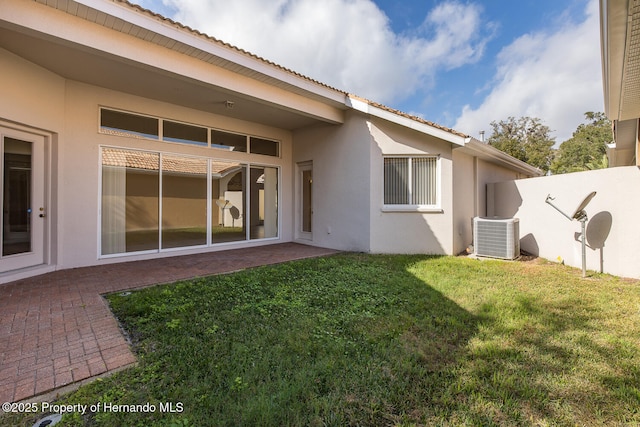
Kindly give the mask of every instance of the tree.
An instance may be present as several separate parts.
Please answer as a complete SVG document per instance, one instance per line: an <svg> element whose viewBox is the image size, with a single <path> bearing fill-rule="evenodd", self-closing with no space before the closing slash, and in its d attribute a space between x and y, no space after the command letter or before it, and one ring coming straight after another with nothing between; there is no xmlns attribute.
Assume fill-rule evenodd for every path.
<svg viewBox="0 0 640 427"><path fill-rule="evenodd" d="M555 174L606 168L608 165L606 154L606 143L612 139L612 132L611 123L602 112L586 112L585 117L586 123L580 124L571 138L561 144L558 150L555 158L551 166L551 171Z"/></svg>
<svg viewBox="0 0 640 427"><path fill-rule="evenodd" d="M521 117L517 119L510 116L507 120L503 120L499 122L490 122L493 130L491 135L488 140L488 143L498 149L508 154L540 169L546 173L549 170L554 154L553 146L555 142L554 138L550 137L550 130L548 126L544 125L539 118Z"/></svg>

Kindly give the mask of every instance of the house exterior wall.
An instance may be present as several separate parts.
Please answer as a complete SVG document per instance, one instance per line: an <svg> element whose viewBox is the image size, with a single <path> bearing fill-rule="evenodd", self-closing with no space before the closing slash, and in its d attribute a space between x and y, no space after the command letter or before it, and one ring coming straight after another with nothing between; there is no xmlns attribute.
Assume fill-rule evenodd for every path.
<svg viewBox="0 0 640 427"><path fill-rule="evenodd" d="M369 214L371 182L369 156L371 138L365 116L356 112L348 112L343 126L323 125L296 131L293 136L293 163L311 162L313 167L312 228L312 241L300 240L301 242L334 249L366 252L370 251L369 235L370 231Z"/></svg>
<svg viewBox="0 0 640 427"><path fill-rule="evenodd" d="M478 185L478 160L476 157L462 153L457 150L453 150L453 170L452 177L455 190L454 194L453 223L454 230L453 235L453 253L458 254L466 249L472 241L472 218L477 215L480 210L479 205L484 189Z"/></svg>
<svg viewBox="0 0 640 427"><path fill-rule="evenodd" d="M25 131L45 136L45 173L47 177L44 204L47 210L44 233L44 265L37 267L35 272L21 272L11 277L18 278L52 270L58 258L58 253L54 248L58 245L59 225L53 219L57 217L58 209L59 176L58 155L59 142L65 135L65 118L63 108L65 97L66 80L6 50L0 48L0 75L12 77L0 79L0 93L2 100L0 104L0 125L25 130ZM0 276L0 283L7 281Z"/></svg>
<svg viewBox="0 0 640 427"><path fill-rule="evenodd" d="M224 160L235 160L256 165L280 167L280 179L279 204L281 228L279 240L290 241L292 237L290 228L292 195L287 189L291 186L292 175L291 166L291 137L290 132L229 118L96 87L68 80L67 85L65 115L68 121L66 139L60 144L60 168L64 171L62 191L60 195L60 221L63 232L58 250L61 255L59 266L65 268L114 261L114 259L98 259L100 165L99 156L101 146L111 146L214 158ZM158 117L280 140L281 154L279 158L218 150L178 143L164 142L103 134L99 133L99 106L104 106ZM148 255L130 255L114 258L117 261L163 256L176 255L175 250ZM178 253L188 253L229 248L229 244L219 244L206 249L181 249ZM245 242L231 243L235 247L249 244ZM250 244L259 244L253 240Z"/></svg>
<svg viewBox="0 0 640 427"><path fill-rule="evenodd" d="M482 159L478 159L477 171L478 181L477 187L479 192L478 203L478 216L489 216L487 200L487 185L494 183L522 179L528 178L531 176L527 176L502 166L487 161Z"/></svg>
<svg viewBox="0 0 640 427"><path fill-rule="evenodd" d="M494 213L487 213L487 185L498 182L527 178L522 174L459 149L453 149L453 172L454 202L453 216L454 232L454 255L463 252L472 244L473 236L472 219L476 216L490 216Z"/></svg>
<svg viewBox="0 0 640 427"><path fill-rule="evenodd" d="M408 253L453 254L453 225L452 221L453 205L453 181L452 177L453 157L450 143L417 132L410 129L379 120L369 122L372 139L371 150L371 202L369 209L371 220L371 240L370 251L376 253ZM384 193L383 157L399 155L430 155L439 156L440 167L439 184L440 207L430 212L396 212L383 210Z"/></svg>
<svg viewBox="0 0 640 427"><path fill-rule="evenodd" d="M570 221L544 201L548 194L555 198L552 202L570 216L581 201L592 191L597 191L596 195L586 208L588 219L586 232L587 242L587 269L628 277L640 278L640 267L636 247L640 237L640 229L637 225L637 213L640 208L640 196L637 190L640 186L640 167L630 166L504 182L492 184L494 215L520 218L521 249L551 260L561 260L565 263L578 268L582 266L580 237L581 225L576 221Z"/></svg>
<svg viewBox="0 0 640 427"><path fill-rule="evenodd" d="M63 109L59 108L63 105L65 89L65 80L60 77L17 56L10 52L0 48L0 73L3 77L0 81L0 92L4 100L0 103L0 117L20 123L27 119L31 126L50 131L54 129L62 130L61 125L64 121Z"/></svg>
<svg viewBox="0 0 640 427"><path fill-rule="evenodd" d="M30 129L36 133L47 135L45 180L47 225L45 242L46 250L45 265L24 274L4 274L0 281L6 281L46 270L67 268L224 249L270 243L274 240L256 240L215 245L207 248L183 249L143 255L130 254L109 258L100 258L99 238L100 232L100 146L111 146L232 160L255 165L278 167L280 172L278 184L279 234L278 241L291 241L293 214L291 132L281 129L225 117L64 79L1 48L0 61L2 74L12 79L0 79L0 91L3 101L0 105L0 124ZM280 157L231 152L204 147L103 134L99 133L99 106L107 107L272 139L280 141Z"/></svg>

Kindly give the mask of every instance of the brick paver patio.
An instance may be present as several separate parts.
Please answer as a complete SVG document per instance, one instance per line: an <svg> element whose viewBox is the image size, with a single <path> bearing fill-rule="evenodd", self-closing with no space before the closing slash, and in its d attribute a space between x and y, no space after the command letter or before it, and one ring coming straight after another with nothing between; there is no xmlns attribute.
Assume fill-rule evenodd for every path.
<svg viewBox="0 0 640 427"><path fill-rule="evenodd" d="M292 243L273 245L224 251L57 271L39 276L0 285L0 402L15 402L134 363L136 360L101 294L190 278L240 270L245 268L331 254L336 251Z"/></svg>

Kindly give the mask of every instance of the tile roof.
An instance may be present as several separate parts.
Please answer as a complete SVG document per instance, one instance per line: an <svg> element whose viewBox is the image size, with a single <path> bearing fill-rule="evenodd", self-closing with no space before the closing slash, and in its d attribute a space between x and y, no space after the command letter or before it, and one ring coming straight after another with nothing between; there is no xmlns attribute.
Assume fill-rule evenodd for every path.
<svg viewBox="0 0 640 427"><path fill-rule="evenodd" d="M112 0L113 2L122 4L137 11L139 13L152 17L164 23L203 38L209 41L255 59L271 66L308 81L331 90L335 91L350 97L356 98L372 106L409 119L450 133L461 137L468 138L469 136L455 130L424 119L417 116L406 113L341 90L309 77L297 72L238 47L211 36L145 8L139 5L132 3L127 0Z"/></svg>

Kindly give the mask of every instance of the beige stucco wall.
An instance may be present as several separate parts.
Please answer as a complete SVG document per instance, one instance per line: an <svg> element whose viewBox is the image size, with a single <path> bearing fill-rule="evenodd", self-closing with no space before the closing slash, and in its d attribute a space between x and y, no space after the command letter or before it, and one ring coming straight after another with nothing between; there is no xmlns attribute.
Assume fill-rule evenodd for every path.
<svg viewBox="0 0 640 427"><path fill-rule="evenodd" d="M371 147L371 201L370 205L371 229L371 252L382 253L408 253L453 254L453 240L452 219L453 207L452 166L453 162L451 144L416 131L380 120L375 120L370 123L370 131L373 139ZM395 212L383 211L383 190L384 186L383 155L440 155L440 209L432 212Z"/></svg>
<svg viewBox="0 0 640 427"><path fill-rule="evenodd" d="M255 165L278 166L281 172L280 193L281 228L280 241L292 240L291 230L288 226L292 220L292 193L286 190L291 187L292 178L291 163L292 153L290 132L229 118L96 87L69 80L66 86L65 116L68 123L66 137L60 144L60 167L63 171L59 221L62 231L59 247L59 267L64 268L114 261L114 259L98 259L99 204L98 194L99 182L99 153L101 145L150 150L241 161ZM99 105L180 121L275 139L281 141L281 157L257 156L244 153L230 152L182 144L107 135L98 133ZM172 255L177 252L165 252L161 254L118 257L117 261ZM230 245L236 247L243 243L217 245L206 250L228 249ZM202 249L195 250L183 249L180 253L201 252Z"/></svg>
<svg viewBox="0 0 640 427"><path fill-rule="evenodd" d="M370 251L369 235L370 229L368 212L370 204L369 197L371 183L370 179L369 154L371 138L365 117L356 112L349 112L344 126L323 125L295 132L293 139L294 163L313 162L313 194L312 241L299 240L305 243L342 250L359 251Z"/></svg>
<svg viewBox="0 0 640 427"><path fill-rule="evenodd" d="M125 256L99 260L99 181L100 177L99 152L101 145L150 150L234 160L257 165L280 167L279 197L280 221L280 241L292 241L292 186L292 161L291 132L276 128L224 117L64 79L9 52L0 49L0 71L5 78L0 79L0 122L48 135L46 149L47 235L45 242L47 247L46 260L50 268L66 268L177 254L175 251L160 254ZM98 134L99 106L104 106L279 140L281 144L281 158L223 151L188 145ZM204 250L217 250L251 244L262 244L267 242L253 241L249 243L224 244ZM192 250L187 249L178 253L200 252L204 249Z"/></svg>
<svg viewBox="0 0 640 427"><path fill-rule="evenodd" d="M640 278L640 265L636 248L640 237L637 214L640 209L640 168L631 166L498 183L493 185L493 197L494 215L520 218L521 249L551 260L562 260L568 265L582 267L581 245L578 239L581 231L580 222L570 221L545 202L547 195L551 194L555 199L553 203L570 216L581 201L592 191L598 192L586 209L589 219L587 226L587 269L629 277Z"/></svg>
<svg viewBox="0 0 640 427"><path fill-rule="evenodd" d="M0 125L17 128L27 132L35 133L45 137L45 198L44 203L47 215L44 230L44 266L38 267L38 272L44 272L52 269L57 260L58 253L54 248L58 246L59 226L53 219L57 217L58 205L57 195L59 191L58 144L65 134L65 119L63 109L65 94L66 81L57 75L33 64L3 49L0 49L0 85ZM27 276L34 273L26 272L15 277ZM0 277L0 282L7 281Z"/></svg>
<svg viewBox="0 0 640 427"><path fill-rule="evenodd" d="M472 241L472 218L478 214L479 208L478 206L484 189L480 189L477 183L477 176L478 162L477 158L460 152L459 150L453 150L453 170L452 175L454 192L453 195L454 200L453 215L453 253L457 254L465 250Z"/></svg>
<svg viewBox="0 0 640 427"><path fill-rule="evenodd" d="M65 80L60 77L17 56L12 53L0 48L0 94L2 94L2 102L0 102L0 117L7 120L23 123L25 118L29 118L30 126L44 130L60 132L63 130L64 117L62 108L65 88Z"/></svg>
<svg viewBox="0 0 640 427"><path fill-rule="evenodd" d="M453 227L454 253L458 254L466 250L473 242L473 232L472 221L474 216L485 216L494 214L487 211L487 185L494 183L526 178L523 174L493 162L478 157L462 150L453 150L453 182L454 192Z"/></svg>

